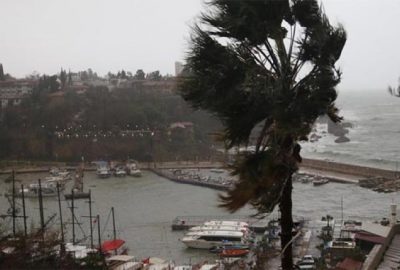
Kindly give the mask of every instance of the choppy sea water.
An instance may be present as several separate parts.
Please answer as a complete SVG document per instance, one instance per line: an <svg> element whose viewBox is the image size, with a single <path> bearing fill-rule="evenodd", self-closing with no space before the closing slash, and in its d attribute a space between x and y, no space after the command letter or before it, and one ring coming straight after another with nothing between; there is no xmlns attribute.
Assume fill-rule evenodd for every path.
<svg viewBox="0 0 400 270"><path fill-rule="evenodd" d="M188 249L178 240L185 234L180 231L171 231L171 222L176 216L185 215L231 215L217 206L218 191L212 189L183 184L178 184L160 177L150 172L144 172L143 177L139 178L128 177L120 178L98 179L94 173L86 173L84 179L85 189L91 189L93 196L93 213L101 216L100 222L103 240L112 237L112 225L110 213L111 206L115 208L118 236L126 241L126 246L130 249L129 253L140 258L154 256L174 260L178 263L198 262L205 259L215 259L214 255L210 255L207 251ZM322 216L329 214L339 219L342 213L341 202L343 198L343 217L365 220L378 220L389 215L389 206L392 201L396 202L400 193L382 194L350 184L329 183L315 188L312 184L294 183L294 216L312 220L320 220ZM89 221L85 216L89 215L88 205L84 199L76 202L76 216L81 224L76 229L77 239L89 235ZM53 214L58 213L49 226L55 229L59 228L58 206L56 198L45 198L44 203L46 219ZM27 206L28 224L37 227L39 223L38 219L39 213L37 199L27 199ZM71 223L71 211L66 207L71 204L63 201L63 218L66 223ZM0 195L0 214L5 213L9 205L5 197ZM19 179L33 180L44 176L44 174L18 175ZM11 186L2 180L6 176L0 176L0 194ZM245 208L236 214L243 215L255 214L253 209ZM67 239L71 239L71 224L67 224L68 234ZM95 243L97 243L97 224L95 224ZM5 219L3 224L11 224L10 219ZM18 220L18 227L22 229L22 222Z"/></svg>
<svg viewBox="0 0 400 270"><path fill-rule="evenodd" d="M334 143L335 137L323 132L326 128L326 125L317 125L318 132L322 137L319 141L312 143L308 142L302 144L303 148L303 153L304 157L325 159L340 162L384 168L393 170L400 169L398 162L400 159L400 145L399 141L400 129L400 98L392 96L385 90L367 91L340 91L338 97L337 104L340 109L340 115L344 117L344 121L352 123L354 127L349 129L349 133L347 136L352 140L347 143Z"/></svg>

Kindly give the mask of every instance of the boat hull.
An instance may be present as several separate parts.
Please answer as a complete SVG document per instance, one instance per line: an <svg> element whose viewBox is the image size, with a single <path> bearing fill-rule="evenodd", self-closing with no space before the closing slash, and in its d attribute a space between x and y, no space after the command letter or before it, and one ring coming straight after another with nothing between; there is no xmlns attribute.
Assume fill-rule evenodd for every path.
<svg viewBox="0 0 400 270"><path fill-rule="evenodd" d="M220 246L224 244L226 244L226 242L218 241L211 241L193 240L183 240L185 239L181 240L186 246L190 248L201 249L209 249L216 246ZM232 244L241 244L241 242L232 242Z"/></svg>

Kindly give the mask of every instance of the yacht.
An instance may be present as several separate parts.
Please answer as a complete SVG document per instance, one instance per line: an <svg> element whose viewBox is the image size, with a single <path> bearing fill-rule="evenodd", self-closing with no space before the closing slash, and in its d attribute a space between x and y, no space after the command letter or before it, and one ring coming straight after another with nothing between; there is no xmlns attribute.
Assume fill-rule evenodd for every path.
<svg viewBox="0 0 400 270"><path fill-rule="evenodd" d="M35 183L32 184L29 184L28 187L24 187L24 189L20 189L16 195L18 197L22 197L22 192L25 198L37 198L39 195L39 184ZM44 197L52 197L57 196L57 183L51 182L46 182L41 184L41 195ZM63 186L60 186L61 189L63 189Z"/></svg>
<svg viewBox="0 0 400 270"><path fill-rule="evenodd" d="M222 245L227 243L238 244L243 244L245 241L245 237L243 232L233 231L227 231L219 230L221 231L210 230L205 231L190 232L183 237L180 241L184 243L187 246L191 248L205 249L209 249L212 247Z"/></svg>
<svg viewBox="0 0 400 270"><path fill-rule="evenodd" d="M190 232L200 231L211 230L234 231L245 232L248 232L248 227L246 226L239 226L221 225L208 225L210 226L204 225L200 225L202 226L196 226L189 229Z"/></svg>
<svg viewBox="0 0 400 270"><path fill-rule="evenodd" d="M209 226L234 226L247 227L249 226L247 222L234 221L218 220L210 220L212 221L207 221L202 225Z"/></svg>

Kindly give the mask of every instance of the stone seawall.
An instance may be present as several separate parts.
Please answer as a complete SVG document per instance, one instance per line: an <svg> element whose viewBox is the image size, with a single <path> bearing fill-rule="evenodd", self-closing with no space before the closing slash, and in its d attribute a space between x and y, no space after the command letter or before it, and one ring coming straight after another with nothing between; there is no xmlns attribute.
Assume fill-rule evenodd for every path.
<svg viewBox="0 0 400 270"><path fill-rule="evenodd" d="M302 167L320 170L323 171L335 172L339 173L352 175L364 177L383 177L391 179L398 178L399 173L395 171L382 169L363 166L347 164L329 161L322 160L308 159L303 159L301 166Z"/></svg>
<svg viewBox="0 0 400 270"><path fill-rule="evenodd" d="M166 173L159 169L151 168L147 169L151 171L159 176L160 176L174 182L184 184L188 184L200 186L220 190L227 190L229 187L222 185L214 183L211 183L199 181L192 179L180 179L177 177L173 175Z"/></svg>

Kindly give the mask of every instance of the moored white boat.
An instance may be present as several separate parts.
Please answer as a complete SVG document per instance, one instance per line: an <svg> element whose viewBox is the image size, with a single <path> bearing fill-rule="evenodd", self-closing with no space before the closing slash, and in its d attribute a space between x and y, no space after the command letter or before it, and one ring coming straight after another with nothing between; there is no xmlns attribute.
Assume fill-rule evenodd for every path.
<svg viewBox="0 0 400 270"><path fill-rule="evenodd" d="M208 230L210 231L201 231L193 232L189 233L182 238L181 241L182 242L189 247L193 248L204 249L209 249L215 246L222 245L225 243L240 244L244 243L245 239L243 232L233 231L214 231Z"/></svg>
<svg viewBox="0 0 400 270"><path fill-rule="evenodd" d="M223 220L209 220L211 221L207 221L202 225L209 226L236 226L247 227L249 226L247 222Z"/></svg>
<svg viewBox="0 0 400 270"><path fill-rule="evenodd" d="M22 189L17 190L15 194L16 197L22 197L22 193L23 194L25 198L38 198L39 196L39 184L35 183L31 184L30 184ZM41 183L41 193L42 197L52 197L57 196L57 183L55 182L43 182L45 183ZM12 196L12 192L10 191L5 194L5 196ZM60 190L64 190L64 185L60 185Z"/></svg>
<svg viewBox="0 0 400 270"><path fill-rule="evenodd" d="M135 270L140 269L143 267L143 263L141 262L136 261L135 257L134 256L124 255L116 255L110 257L106 259L107 267L107 269L114 270Z"/></svg>
<svg viewBox="0 0 400 270"><path fill-rule="evenodd" d="M135 169L130 171L130 175L136 177L141 177L142 175L142 173L140 169Z"/></svg>
<svg viewBox="0 0 400 270"><path fill-rule="evenodd" d="M196 226L189 229L190 232L201 231L210 230L235 231L247 232L248 231L248 227L246 226L238 226L220 225L212 225L206 226L208 225L204 225L200 226Z"/></svg>
<svg viewBox="0 0 400 270"><path fill-rule="evenodd" d="M116 167L115 176L118 177L125 177L127 174L124 168L118 167L117 169Z"/></svg>
<svg viewBox="0 0 400 270"><path fill-rule="evenodd" d="M111 170L110 172L109 168L105 167L101 167L97 169L97 176L100 178L109 178L111 175Z"/></svg>
<svg viewBox="0 0 400 270"><path fill-rule="evenodd" d="M137 162L132 160L129 160L126 165L126 167L128 175L136 177L141 177L142 175L142 173L138 166Z"/></svg>

